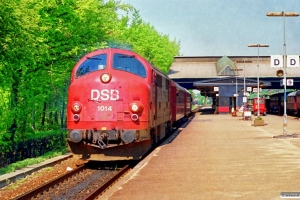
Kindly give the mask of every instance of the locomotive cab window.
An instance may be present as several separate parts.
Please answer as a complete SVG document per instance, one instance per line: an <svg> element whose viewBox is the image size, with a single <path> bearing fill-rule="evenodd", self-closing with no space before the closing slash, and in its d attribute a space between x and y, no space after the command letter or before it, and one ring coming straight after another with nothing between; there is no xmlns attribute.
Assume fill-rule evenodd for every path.
<svg viewBox="0 0 300 200"><path fill-rule="evenodd" d="M86 59L78 68L76 72L76 78L84 75L94 71L101 70L106 68L106 64L107 56L106 54L102 54L92 57L86 57Z"/></svg>
<svg viewBox="0 0 300 200"><path fill-rule="evenodd" d="M139 60L137 60L135 56L126 55L122 54L114 54L113 61L113 67L114 69L126 71L134 74L144 78L146 77L146 70L145 68Z"/></svg>

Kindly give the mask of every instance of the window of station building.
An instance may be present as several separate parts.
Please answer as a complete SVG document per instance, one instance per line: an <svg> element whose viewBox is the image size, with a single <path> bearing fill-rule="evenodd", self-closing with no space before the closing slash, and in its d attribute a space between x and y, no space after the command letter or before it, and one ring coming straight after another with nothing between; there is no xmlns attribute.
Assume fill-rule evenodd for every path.
<svg viewBox="0 0 300 200"><path fill-rule="evenodd" d="M76 72L76 78L82 76L91 72L97 71L98 70L102 70L106 68L107 55L106 54L103 54L99 55L91 57L86 57L86 59L78 68Z"/></svg>
<svg viewBox="0 0 300 200"><path fill-rule="evenodd" d="M144 78L146 77L146 70L145 68L139 60L134 56L122 54L114 54L113 61L113 68L117 70L121 70L129 72Z"/></svg>

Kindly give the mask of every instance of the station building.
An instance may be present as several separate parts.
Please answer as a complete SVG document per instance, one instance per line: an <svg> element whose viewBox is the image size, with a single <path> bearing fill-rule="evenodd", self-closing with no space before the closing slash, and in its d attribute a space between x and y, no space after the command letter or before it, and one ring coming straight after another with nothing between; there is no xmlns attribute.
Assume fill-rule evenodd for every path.
<svg viewBox="0 0 300 200"><path fill-rule="evenodd" d="M251 92L257 92L258 82L260 89L283 89L282 83L283 77L277 77L278 70L285 70L282 68L271 68L271 56L211 56L205 57L199 56L176 56L170 68L168 76L180 85L188 89L196 89L200 91L203 96L212 97L218 108L219 113L229 113L243 104L243 96ZM286 68L287 89L300 89L300 68Z"/></svg>

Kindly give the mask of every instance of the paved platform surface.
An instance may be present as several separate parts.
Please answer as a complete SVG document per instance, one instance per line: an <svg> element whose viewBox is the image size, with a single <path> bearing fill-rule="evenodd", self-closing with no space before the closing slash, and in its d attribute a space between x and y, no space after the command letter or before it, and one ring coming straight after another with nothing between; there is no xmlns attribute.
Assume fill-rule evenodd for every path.
<svg viewBox="0 0 300 200"><path fill-rule="evenodd" d="M162 200L191 199L260 199L268 200L273 199L281 199L280 194L284 192L300 192L300 138L292 138L278 139L272 137L283 135L283 117L270 115L264 117L265 126L253 126L253 121L243 121L241 117L234 117L225 114L213 115L203 115L197 113L187 126L180 131L169 143L160 146L116 184L104 193L100 199L120 200L129 199L158 199ZM288 117L288 134L300 134L300 120Z"/></svg>

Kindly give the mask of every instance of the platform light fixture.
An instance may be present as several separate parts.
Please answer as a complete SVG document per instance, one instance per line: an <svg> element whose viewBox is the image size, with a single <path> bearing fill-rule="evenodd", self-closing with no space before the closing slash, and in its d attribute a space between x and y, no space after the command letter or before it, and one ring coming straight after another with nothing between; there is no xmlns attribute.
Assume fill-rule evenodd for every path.
<svg viewBox="0 0 300 200"><path fill-rule="evenodd" d="M260 118L260 98L259 100L260 96L259 98L260 93L260 89L259 74L259 48L262 47L269 47L269 45L267 44L248 44L248 47L257 47L258 51L258 59L257 63L258 61L257 68L257 96L258 108L257 117Z"/></svg>
<svg viewBox="0 0 300 200"><path fill-rule="evenodd" d="M283 47L284 51L283 64L283 70L278 70L277 73L278 76L283 75L284 77L283 81L284 85L284 105L283 124L283 135L286 136L287 136L287 120L286 101L286 71L287 65L286 50L285 31L285 17L298 17L300 13L296 12L287 12L281 11L283 12L268 12L266 15L269 17L283 17L283 36L284 42Z"/></svg>

